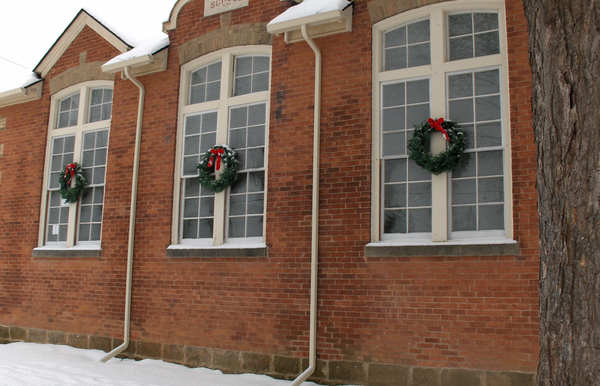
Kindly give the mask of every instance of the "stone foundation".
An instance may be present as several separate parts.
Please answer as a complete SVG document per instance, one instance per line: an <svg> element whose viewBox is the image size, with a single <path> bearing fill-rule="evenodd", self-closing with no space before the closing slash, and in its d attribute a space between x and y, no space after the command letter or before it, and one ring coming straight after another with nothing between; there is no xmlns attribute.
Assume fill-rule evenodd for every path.
<svg viewBox="0 0 600 386"><path fill-rule="evenodd" d="M317 360L317 369L308 380L325 385L337 385L344 384L378 386L535 386L535 374L531 373L490 371L467 369L422 367L348 361L327 361ZM158 359L191 367L203 367L220 370L226 373L251 373L264 374L280 379L293 380L308 367L308 359L267 354L198 347L156 343L140 341L131 341L128 349L119 356L139 360L149 358ZM124 343L121 339L55 331L0 325L0 345L15 342L27 342L64 345L85 349L97 349L108 352Z"/></svg>

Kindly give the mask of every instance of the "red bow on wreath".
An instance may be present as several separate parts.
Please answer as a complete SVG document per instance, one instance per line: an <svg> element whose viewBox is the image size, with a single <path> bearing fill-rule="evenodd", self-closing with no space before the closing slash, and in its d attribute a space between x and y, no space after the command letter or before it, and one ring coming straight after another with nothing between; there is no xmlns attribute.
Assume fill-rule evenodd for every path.
<svg viewBox="0 0 600 386"><path fill-rule="evenodd" d="M215 169L217 172L220 168L221 160L222 155L225 153L224 149L211 149L210 151L212 155L207 165L209 168L213 166L214 160L214 156L216 155L217 157Z"/></svg>
<svg viewBox="0 0 600 386"><path fill-rule="evenodd" d="M443 137L448 141L451 141L447 132L442 126L443 122L444 124L444 119L440 118L436 121L434 121L431 117L427 120L431 127L438 131L442 133Z"/></svg>
<svg viewBox="0 0 600 386"><path fill-rule="evenodd" d="M68 164L66 167L65 173L63 179L66 179L68 173L69 174L70 172L70 177L68 182L74 177L76 170L76 165L74 164Z"/></svg>

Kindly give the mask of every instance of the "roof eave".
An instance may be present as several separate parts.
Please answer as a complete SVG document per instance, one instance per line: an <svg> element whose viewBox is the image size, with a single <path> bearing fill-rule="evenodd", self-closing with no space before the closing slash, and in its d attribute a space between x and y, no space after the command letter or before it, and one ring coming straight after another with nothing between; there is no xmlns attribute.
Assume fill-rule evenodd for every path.
<svg viewBox="0 0 600 386"><path fill-rule="evenodd" d="M335 10L302 17L277 23L269 23L267 26L267 31L272 34L278 34L285 33L284 39L287 43L291 43L304 40L300 31L302 25L308 26L308 32L311 37L320 37L340 33L352 31L352 21L353 7L349 6L342 10Z"/></svg>
<svg viewBox="0 0 600 386"><path fill-rule="evenodd" d="M41 99L42 93L43 84L43 80L41 78L40 80L26 87L20 87L12 90L8 90L0 93L0 107L4 107L27 102Z"/></svg>

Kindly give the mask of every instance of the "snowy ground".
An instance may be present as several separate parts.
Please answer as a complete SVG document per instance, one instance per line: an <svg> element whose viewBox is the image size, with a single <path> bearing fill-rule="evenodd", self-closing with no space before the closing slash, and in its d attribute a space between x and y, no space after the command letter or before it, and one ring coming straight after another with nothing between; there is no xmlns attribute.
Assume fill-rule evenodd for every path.
<svg viewBox="0 0 600 386"><path fill-rule="evenodd" d="M224 375L220 371L201 368L192 369L182 366L150 359L140 361L112 359L106 363L99 362L105 353L98 350L85 350L62 346L27 343L13 343L0 346L0 386L170 386L288 386L292 382L278 380L262 375L247 374L233 375ZM302 385L316 386L314 383L307 382Z"/></svg>

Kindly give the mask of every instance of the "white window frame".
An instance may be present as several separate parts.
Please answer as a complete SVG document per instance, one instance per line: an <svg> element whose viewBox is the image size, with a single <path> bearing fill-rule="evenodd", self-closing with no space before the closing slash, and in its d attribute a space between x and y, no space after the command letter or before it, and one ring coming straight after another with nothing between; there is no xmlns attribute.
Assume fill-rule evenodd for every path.
<svg viewBox="0 0 600 386"><path fill-rule="evenodd" d="M478 243L487 241L511 240L513 236L511 155L507 43L504 2L500 1L456 1L440 3L405 12L373 25L373 50L372 135L373 139L372 168L371 242L413 245L424 245L434 242L457 242ZM451 226L449 222L450 198L448 193L450 188L450 173L432 174L432 233L421 234L383 235L382 214L381 148L380 131L381 88L383 84L400 80L408 81L420 78L430 78L430 113L432 118L448 116L446 103L447 91L446 75L473 70L481 70L487 68L500 68L503 133L504 169L504 201L505 231L450 232ZM447 61L447 15L462 12L480 12L493 11L499 14L500 54L454 61ZM420 20L430 18L431 38L431 64L395 70L383 71L384 59L384 32L398 26ZM445 142L440 133L433 133L431 137L433 151L438 152L445 148Z"/></svg>
<svg viewBox="0 0 600 386"><path fill-rule="evenodd" d="M38 241L38 247L54 248L93 247L97 248L101 247L102 234L99 241L76 242L79 210L79 201L70 204L67 238L66 242L46 242L48 207L48 201L50 181L50 169L51 165L53 140L56 137L75 135L75 145L73 162L81 163L83 140L84 133L108 128L110 134L111 119L91 123L87 123L90 106L91 91L95 89L104 88L114 89L114 81L91 81L72 86L58 92L51 97L51 101L46 151L43 179L42 199L40 209L40 223ZM80 93L77 126L58 128L59 105L62 100L76 93Z"/></svg>
<svg viewBox="0 0 600 386"><path fill-rule="evenodd" d="M271 76L271 59L269 63L269 90L237 96L233 96L235 58L241 56L265 55L272 59L271 46L257 45L227 48L208 54L181 66L178 121L173 204L171 245L176 246L181 246L197 248L208 248L226 245L262 245L265 241L267 211L266 207L268 168L268 147ZM181 220L183 205L181 194L181 180L183 145L184 140L185 116L196 113L214 111L218 112L216 144L228 144L229 120L229 112L232 107L261 103L266 103L265 144L265 186L264 190L265 204L263 218L263 229L261 237L236 238L227 238L227 207L229 195L229 189L215 194L215 204L212 239L181 239ZM202 67L214 63L221 60L221 81L220 98L217 100L189 105L191 73Z"/></svg>

